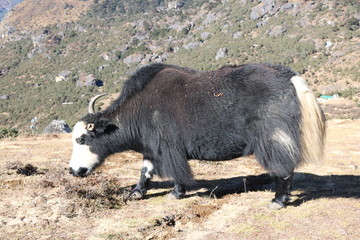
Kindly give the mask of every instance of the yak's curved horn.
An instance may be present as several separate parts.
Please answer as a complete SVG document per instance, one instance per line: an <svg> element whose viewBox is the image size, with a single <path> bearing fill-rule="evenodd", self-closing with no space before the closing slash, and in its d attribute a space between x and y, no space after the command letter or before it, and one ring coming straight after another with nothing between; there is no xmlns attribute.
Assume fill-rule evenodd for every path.
<svg viewBox="0 0 360 240"><path fill-rule="evenodd" d="M97 95L90 100L88 107L88 113L90 113L94 114L95 112L94 105L97 99L103 96L107 95L107 93L105 93Z"/></svg>

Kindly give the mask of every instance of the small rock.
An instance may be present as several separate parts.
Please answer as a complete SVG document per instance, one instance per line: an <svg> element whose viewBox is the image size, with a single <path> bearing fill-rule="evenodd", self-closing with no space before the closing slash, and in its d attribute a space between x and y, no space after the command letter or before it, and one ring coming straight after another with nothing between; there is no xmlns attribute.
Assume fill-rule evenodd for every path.
<svg viewBox="0 0 360 240"><path fill-rule="evenodd" d="M306 27L310 25L311 23L310 18L307 16L302 17L299 21L299 22L302 27Z"/></svg>
<svg viewBox="0 0 360 240"><path fill-rule="evenodd" d="M238 31L234 33L233 36L234 39L238 39L242 37L242 33L239 31Z"/></svg>
<svg viewBox="0 0 360 240"><path fill-rule="evenodd" d="M85 81L85 86L95 86L95 77L94 79L93 75L89 74L91 75L86 76Z"/></svg>
<svg viewBox="0 0 360 240"><path fill-rule="evenodd" d="M1 97L0 95L0 100L9 100L9 96L7 95L2 95Z"/></svg>
<svg viewBox="0 0 360 240"><path fill-rule="evenodd" d="M55 82L60 82L65 81L65 78L62 76L58 76L56 77L55 78Z"/></svg>
<svg viewBox="0 0 360 240"><path fill-rule="evenodd" d="M348 235L348 234L345 229L338 229L338 232L343 235Z"/></svg>
<svg viewBox="0 0 360 240"><path fill-rule="evenodd" d="M204 20L203 25L208 25L214 22L217 18L215 15L216 14L210 13L206 15L206 19Z"/></svg>
<svg viewBox="0 0 360 240"><path fill-rule="evenodd" d="M84 27L80 25L76 25L74 28L75 31L82 32L87 32L87 31Z"/></svg>
<svg viewBox="0 0 360 240"><path fill-rule="evenodd" d="M276 26L269 32L269 36L274 36L276 37L281 35L287 31L287 29L283 26Z"/></svg>
<svg viewBox="0 0 360 240"><path fill-rule="evenodd" d="M200 35L200 39L203 40L207 40L210 36L210 32L202 32Z"/></svg>
<svg viewBox="0 0 360 240"><path fill-rule="evenodd" d="M257 23L256 26L259 27L265 26L269 21L269 18L266 19Z"/></svg>
<svg viewBox="0 0 360 240"><path fill-rule="evenodd" d="M123 60L124 63L128 65L132 64L133 63L140 63L144 56L142 55L144 54L137 53L139 54L134 54L130 55Z"/></svg>
<svg viewBox="0 0 360 240"><path fill-rule="evenodd" d="M293 8L295 6L291 3L287 3L285 4L280 8L283 10L289 10Z"/></svg>
<svg viewBox="0 0 360 240"><path fill-rule="evenodd" d="M33 44L33 45L35 48L40 47L40 45L44 43L46 41L47 37L47 35L45 34L39 34L41 35L36 35L31 37Z"/></svg>
<svg viewBox="0 0 360 240"><path fill-rule="evenodd" d="M24 225L24 222L20 219L17 218L13 219L9 221L8 221L7 225L10 226L20 225Z"/></svg>
<svg viewBox="0 0 360 240"><path fill-rule="evenodd" d="M64 77L65 79L69 74L73 73L72 72L68 70L64 70L60 72L59 75L60 76Z"/></svg>
<svg viewBox="0 0 360 240"><path fill-rule="evenodd" d="M330 49L333 45L334 44L330 41L326 41L325 46L325 48Z"/></svg>
<svg viewBox="0 0 360 240"><path fill-rule="evenodd" d="M349 167L355 170L359 169L358 168L358 166L354 164L350 164L352 165L349 165Z"/></svg>
<svg viewBox="0 0 360 240"><path fill-rule="evenodd" d="M168 2L168 9L178 9L182 7L183 7L184 3L183 1L170 1L172 2Z"/></svg>
<svg viewBox="0 0 360 240"><path fill-rule="evenodd" d="M228 51L228 49L226 48L220 48L217 52L217 53L215 57L216 60L218 60L225 57L227 55Z"/></svg>
<svg viewBox="0 0 360 240"><path fill-rule="evenodd" d="M279 11L281 4L273 0L262 0L261 3L251 9L250 18L253 20L259 19L260 18L267 14L272 15L273 15Z"/></svg>
<svg viewBox="0 0 360 240"><path fill-rule="evenodd" d="M184 46L185 50L186 48L187 50L196 48L200 46L200 43L196 42L192 42L190 43L189 43L185 45Z"/></svg>
<svg viewBox="0 0 360 240"><path fill-rule="evenodd" d="M111 56L107 53L106 52L101 54L98 56L102 58L106 61L111 61Z"/></svg>

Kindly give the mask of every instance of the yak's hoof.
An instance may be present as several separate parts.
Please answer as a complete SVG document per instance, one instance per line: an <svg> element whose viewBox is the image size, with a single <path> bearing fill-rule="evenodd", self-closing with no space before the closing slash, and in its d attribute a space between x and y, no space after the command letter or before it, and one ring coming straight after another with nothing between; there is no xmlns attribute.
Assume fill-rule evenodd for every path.
<svg viewBox="0 0 360 240"><path fill-rule="evenodd" d="M131 200L139 200L143 198L145 194L140 191L141 190L136 189L135 190L134 189L130 195L129 195L128 199Z"/></svg>
<svg viewBox="0 0 360 240"><path fill-rule="evenodd" d="M276 199L273 199L269 205L269 208L272 210L278 210L284 208L285 208L285 207L284 203Z"/></svg>
<svg viewBox="0 0 360 240"><path fill-rule="evenodd" d="M185 195L185 193L180 192L173 190L168 194L168 198L171 199L180 199L184 197Z"/></svg>

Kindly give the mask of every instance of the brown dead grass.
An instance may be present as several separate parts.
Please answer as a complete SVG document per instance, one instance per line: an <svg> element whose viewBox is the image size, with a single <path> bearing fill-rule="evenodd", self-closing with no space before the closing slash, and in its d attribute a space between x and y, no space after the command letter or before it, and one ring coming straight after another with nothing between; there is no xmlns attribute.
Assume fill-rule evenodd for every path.
<svg viewBox="0 0 360 240"><path fill-rule="evenodd" d="M328 125L328 135L325 160L320 166L304 166L295 173L293 197L287 208L279 211L269 210L267 206L274 194L271 180L259 166L253 157L248 157L225 162L191 161L191 165L198 183L187 192L186 198L179 200L169 200L167 195L171 189L171 182L155 178L145 200L125 202L125 198L139 177L141 165L141 155L133 152L127 152L110 157L98 171L87 178L74 178L68 172L67 168L71 150L71 135L33 136L22 136L16 139L4 139L0 143L0 239L182 239L297 239L359 239L360 233L360 120L331 120ZM37 168L36 172L30 176L18 174L17 169L25 167L28 163Z"/></svg>

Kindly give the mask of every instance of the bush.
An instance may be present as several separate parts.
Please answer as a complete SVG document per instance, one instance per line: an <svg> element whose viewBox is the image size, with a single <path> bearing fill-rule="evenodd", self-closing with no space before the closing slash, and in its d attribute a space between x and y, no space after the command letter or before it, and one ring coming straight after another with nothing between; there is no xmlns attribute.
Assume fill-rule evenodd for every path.
<svg viewBox="0 0 360 240"><path fill-rule="evenodd" d="M0 131L0 139L7 138L14 138L18 136L18 130L11 128L1 128Z"/></svg>
<svg viewBox="0 0 360 240"><path fill-rule="evenodd" d="M347 29L351 31L355 31L359 29L360 23L359 23L360 21L354 17L351 18L347 21L345 25Z"/></svg>

